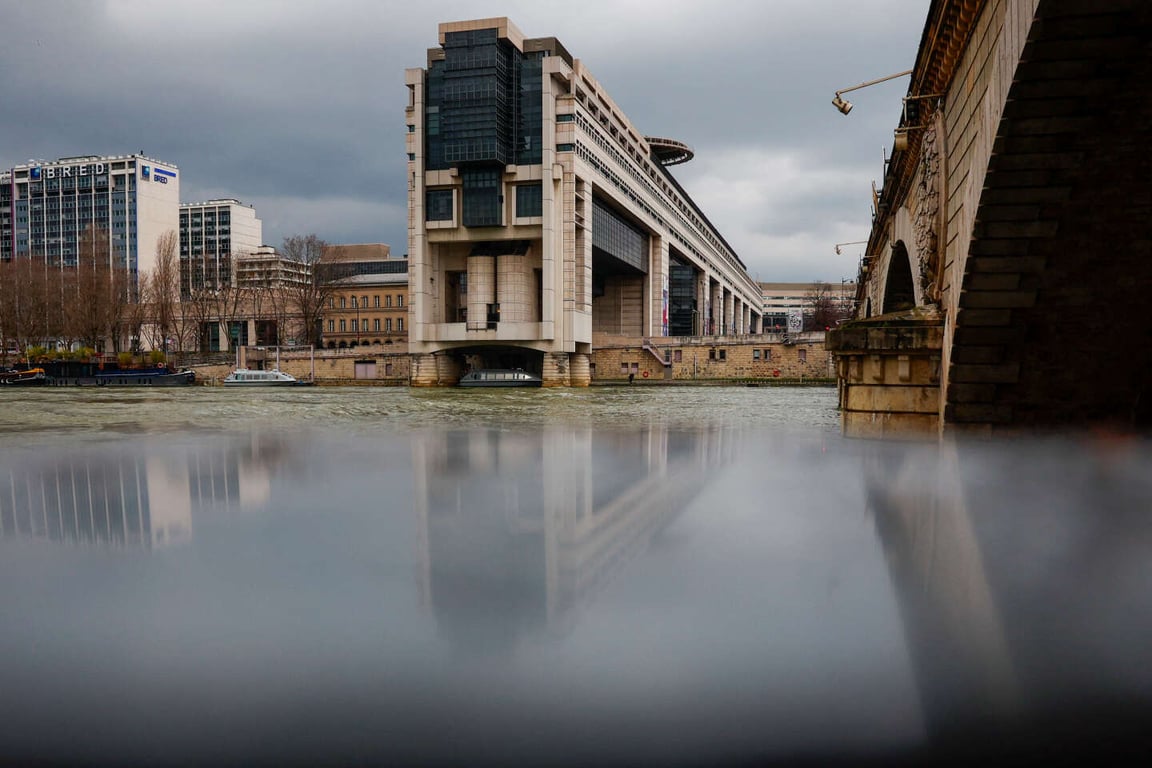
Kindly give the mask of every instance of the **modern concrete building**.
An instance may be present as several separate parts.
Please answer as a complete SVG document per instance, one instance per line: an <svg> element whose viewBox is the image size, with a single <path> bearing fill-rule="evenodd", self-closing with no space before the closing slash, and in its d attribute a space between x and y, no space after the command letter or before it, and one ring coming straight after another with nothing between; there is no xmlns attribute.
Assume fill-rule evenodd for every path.
<svg viewBox="0 0 1152 768"><path fill-rule="evenodd" d="M525 38L507 18L493 18L439 25L439 47L429 50L426 67L407 70L410 99L407 108L409 177L410 345L414 386L457 380L466 359L492 366L517 366L540 373L546 385L588 385L590 353L597 333L651 337L697 333L742 334L759 331L761 292L736 254L671 175L666 166L692 158L691 149L678 141L648 137L633 125L583 65L554 38Z"/></svg>
<svg viewBox="0 0 1152 768"><path fill-rule="evenodd" d="M234 260L240 256L256 253L263 243L262 222L257 218L253 207L234 199L216 199L205 202L181 203L179 207L179 220L181 279L181 292L184 297L200 289L213 289L232 284L235 279L233 271Z"/></svg>
<svg viewBox="0 0 1152 768"><path fill-rule="evenodd" d="M157 240L164 234L178 230L179 174L175 165L138 154L64 157L53 161L33 160L0 173L0 261L24 257L41 259L51 265L62 267L76 265L80 240L89 226L97 227L108 242L109 258L113 266L126 266L135 286L138 275L150 271L155 264Z"/></svg>

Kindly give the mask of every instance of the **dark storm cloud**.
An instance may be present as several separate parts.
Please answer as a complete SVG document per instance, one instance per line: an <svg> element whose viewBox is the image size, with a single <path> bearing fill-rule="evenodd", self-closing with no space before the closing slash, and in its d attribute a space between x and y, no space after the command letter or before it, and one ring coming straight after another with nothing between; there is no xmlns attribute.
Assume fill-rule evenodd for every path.
<svg viewBox="0 0 1152 768"><path fill-rule="evenodd" d="M928 0L730 2L720 6L695 2L582 2L577 8L517 0L492 8L471 0L418 5L360 0L288 3L254 0L238 3L209 0L191 5L125 0L82 2L7 3L5 44L0 51L0 166L77 154L144 153L179 165L182 198L189 201L229 195L256 205L269 244L295 233L314 232L332 242L384 241L401 253L406 244L403 69L422 66L442 21L507 14L528 37L555 35L591 70L641 132L676 137L695 147L697 159L674 173L745 261L763 279L808 279L817 263L834 280L852 264L826 264L830 243L866 234L869 182L882 176L882 147L889 145L906 79L860 93L853 115L843 118L828 104L834 90L912 66ZM747 189L735 205L713 190ZM756 210L740 202L760 199L771 210Z"/></svg>

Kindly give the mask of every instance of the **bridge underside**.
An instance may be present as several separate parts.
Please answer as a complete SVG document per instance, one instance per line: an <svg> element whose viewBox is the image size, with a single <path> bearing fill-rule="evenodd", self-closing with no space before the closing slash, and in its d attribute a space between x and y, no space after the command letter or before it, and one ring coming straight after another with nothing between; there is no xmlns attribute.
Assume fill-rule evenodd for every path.
<svg viewBox="0 0 1152 768"><path fill-rule="evenodd" d="M1152 282L1152 106L1148 87L1152 79L1152 3L1041 0L998 130L968 256L954 329L944 417L946 423L997 428L1043 428L1096 423L1145 429L1152 425L1152 323L1142 315Z"/></svg>

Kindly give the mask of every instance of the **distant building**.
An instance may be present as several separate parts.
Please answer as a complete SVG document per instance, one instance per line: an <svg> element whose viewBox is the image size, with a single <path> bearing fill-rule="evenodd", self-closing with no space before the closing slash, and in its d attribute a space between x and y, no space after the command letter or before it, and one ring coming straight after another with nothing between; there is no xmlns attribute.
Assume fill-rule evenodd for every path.
<svg viewBox="0 0 1152 768"><path fill-rule="evenodd" d="M241 256L253 253L259 249L263 241L262 223L251 206L234 199L217 199L204 202L179 204L180 261L181 269L181 294L186 297L202 289L214 289L233 284L235 277L233 270L234 261Z"/></svg>
<svg viewBox="0 0 1152 768"><path fill-rule="evenodd" d="M667 169L693 156L683 142L643 135L578 59L554 37L527 38L505 17L439 24L438 47L429 50L425 67L406 70L409 100L406 112L410 219L412 384L429 386L452 380L473 362L489 367L520 367L540 373L546 385L588 385L590 354L596 335L659 337L690 330L730 335L759 332L760 293L739 257Z"/></svg>
<svg viewBox="0 0 1152 768"><path fill-rule="evenodd" d="M110 266L125 266L131 277L130 285L136 287L139 275L150 271L155 267L157 241L163 234L178 231L180 178L176 165L137 154L106 156L87 155L61 158L53 161L32 161L0 172L0 261L27 258L41 259L47 264L63 267L76 265L80 240L89 226L95 226L107 240Z"/></svg>
<svg viewBox="0 0 1152 768"><path fill-rule="evenodd" d="M311 279L311 266L281 255L273 246L261 245L249 251L240 252L233 258L232 271L235 286L242 289L265 288L279 288L308 283Z"/></svg>
<svg viewBox="0 0 1152 768"><path fill-rule="evenodd" d="M327 304L322 316L322 343L329 348L341 348L408 341L408 259L393 258L387 244L327 245L321 265L329 286Z"/></svg>
<svg viewBox="0 0 1152 768"><path fill-rule="evenodd" d="M788 315L799 312L803 316L811 316L813 310L812 301L815 292L822 287L827 293L828 302L835 313L845 318L850 317L855 294L855 282L824 283L812 282L801 282L793 283L781 282L767 283L759 283L762 295L763 324L765 333L782 332L788 330Z"/></svg>

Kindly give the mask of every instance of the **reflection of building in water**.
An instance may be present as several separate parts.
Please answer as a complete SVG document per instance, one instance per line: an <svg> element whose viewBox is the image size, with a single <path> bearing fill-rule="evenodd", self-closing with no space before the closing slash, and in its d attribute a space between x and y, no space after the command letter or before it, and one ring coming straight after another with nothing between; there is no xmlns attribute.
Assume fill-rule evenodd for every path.
<svg viewBox="0 0 1152 768"><path fill-rule="evenodd" d="M0 476L0 533L5 537L28 537L79 543L96 543L130 547L155 548L181 543L191 536L192 525L187 473L181 463L170 457L134 453L111 456L104 454L60 456L50 466L14 467Z"/></svg>
<svg viewBox="0 0 1152 768"><path fill-rule="evenodd" d="M713 431L677 431L656 427L638 431L612 432L562 428L529 434L493 430L448 432L415 438L415 498L419 516L422 552L421 594L431 606L446 637L470 648L507 648L524 630L563 629L622 564L646 547L651 538L683 510L708 479L708 471L725 457L724 433Z"/></svg>
<svg viewBox="0 0 1152 768"><path fill-rule="evenodd" d="M47 462L28 459L3 461L9 468L0 475L0 538L27 537L78 543L96 543L127 547L158 548L184 543L192 536L194 512L253 508L269 500L273 467L284 459L284 440L255 435L247 439L183 448L169 445L160 450L141 444L115 453L99 447L56 456Z"/></svg>
<svg viewBox="0 0 1152 768"><path fill-rule="evenodd" d="M198 508L232 511L255 507L267 503L271 490L272 469L283 457L286 445L282 437L253 434L248 440L229 442L223 445L195 451L188 455L189 488L193 505Z"/></svg>

